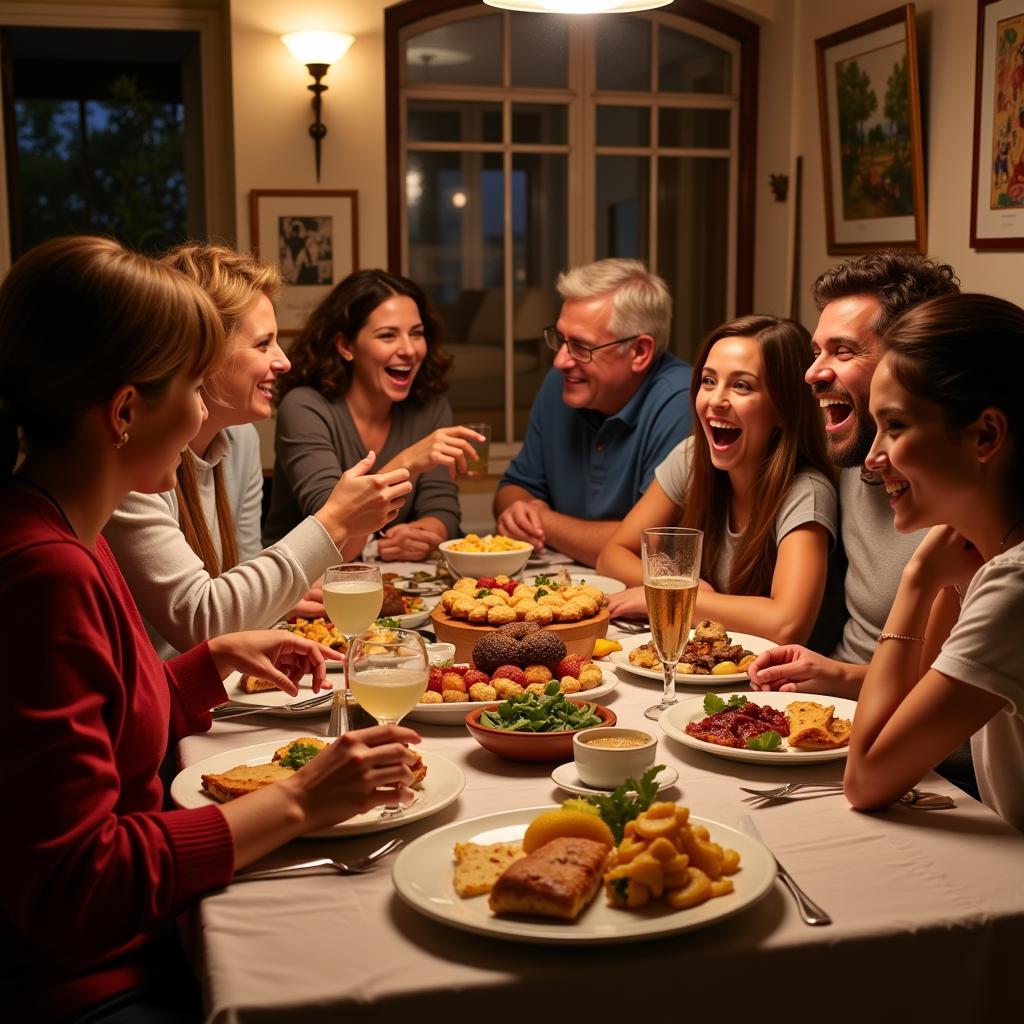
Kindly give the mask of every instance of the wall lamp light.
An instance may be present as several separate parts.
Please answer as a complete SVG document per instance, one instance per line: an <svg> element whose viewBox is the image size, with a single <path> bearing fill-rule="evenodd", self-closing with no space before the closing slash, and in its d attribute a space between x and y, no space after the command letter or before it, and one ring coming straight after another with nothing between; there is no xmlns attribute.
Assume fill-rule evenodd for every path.
<svg viewBox="0 0 1024 1024"><path fill-rule="evenodd" d="M308 88L313 93L312 104L314 122L309 128L309 133L313 139L315 151L316 179L320 183L321 157L321 144L328 131L321 119L322 95L328 87L321 82L331 65L337 62L347 51L354 40L353 36L337 32L315 31L302 31L281 36L282 41L297 60L306 66L314 81Z"/></svg>
<svg viewBox="0 0 1024 1024"><path fill-rule="evenodd" d="M482 0L485 4L493 7L517 12L571 14L617 13L639 12L668 5L673 0Z"/></svg>

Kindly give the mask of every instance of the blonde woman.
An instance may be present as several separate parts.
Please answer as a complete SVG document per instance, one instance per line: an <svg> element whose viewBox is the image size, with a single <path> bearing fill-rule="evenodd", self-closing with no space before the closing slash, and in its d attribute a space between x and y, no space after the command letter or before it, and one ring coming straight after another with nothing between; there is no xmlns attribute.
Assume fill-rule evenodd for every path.
<svg viewBox="0 0 1024 1024"><path fill-rule="evenodd" d="M263 628L292 612L308 615L324 614L316 581L327 567L342 560L340 550L352 536L361 537L393 520L411 486L403 469L372 477L373 451L338 480L320 507L264 551L259 537L263 478L255 422L270 417L273 384L291 365L278 343L276 319L271 299L281 280L275 266L220 245L189 243L167 254L163 261L197 283L212 298L227 337L227 355L223 366L204 386L202 395L209 414L184 452L173 489L157 494L132 493L120 505L104 531L147 624L150 635L163 657L208 638L238 629Z"/></svg>

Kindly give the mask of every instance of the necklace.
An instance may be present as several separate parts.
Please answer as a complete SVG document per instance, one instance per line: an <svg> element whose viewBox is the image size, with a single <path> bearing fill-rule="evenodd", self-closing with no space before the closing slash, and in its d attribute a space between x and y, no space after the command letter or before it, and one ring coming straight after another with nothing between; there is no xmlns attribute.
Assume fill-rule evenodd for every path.
<svg viewBox="0 0 1024 1024"><path fill-rule="evenodd" d="M1024 525L1024 518L1020 518L1008 529L1001 542L997 553L1002 553L1005 547L1007 541L1014 532L1022 525Z"/></svg>

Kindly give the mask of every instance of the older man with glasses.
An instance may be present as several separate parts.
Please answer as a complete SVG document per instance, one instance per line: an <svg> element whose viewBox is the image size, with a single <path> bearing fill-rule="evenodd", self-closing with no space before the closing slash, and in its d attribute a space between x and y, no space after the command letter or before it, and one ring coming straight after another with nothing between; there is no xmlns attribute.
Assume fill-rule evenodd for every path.
<svg viewBox="0 0 1024 1024"><path fill-rule="evenodd" d="M656 467L690 431L690 366L667 351L672 299L663 280L634 259L606 259L561 273L556 286L564 301L557 324L544 330L545 341L556 357L533 406L523 447L502 478L494 502L499 533L529 541L538 552L546 546L569 555L579 563L592 566L616 526L648 487Z"/></svg>

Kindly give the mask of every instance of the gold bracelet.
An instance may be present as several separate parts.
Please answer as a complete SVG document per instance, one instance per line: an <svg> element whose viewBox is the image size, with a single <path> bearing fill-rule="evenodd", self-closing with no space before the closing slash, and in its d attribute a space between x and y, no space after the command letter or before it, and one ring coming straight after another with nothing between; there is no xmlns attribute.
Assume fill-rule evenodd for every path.
<svg viewBox="0 0 1024 1024"><path fill-rule="evenodd" d="M879 642L886 640L899 640L924 642L925 638L921 636L915 636L896 633L883 632L878 635L877 640Z"/></svg>

